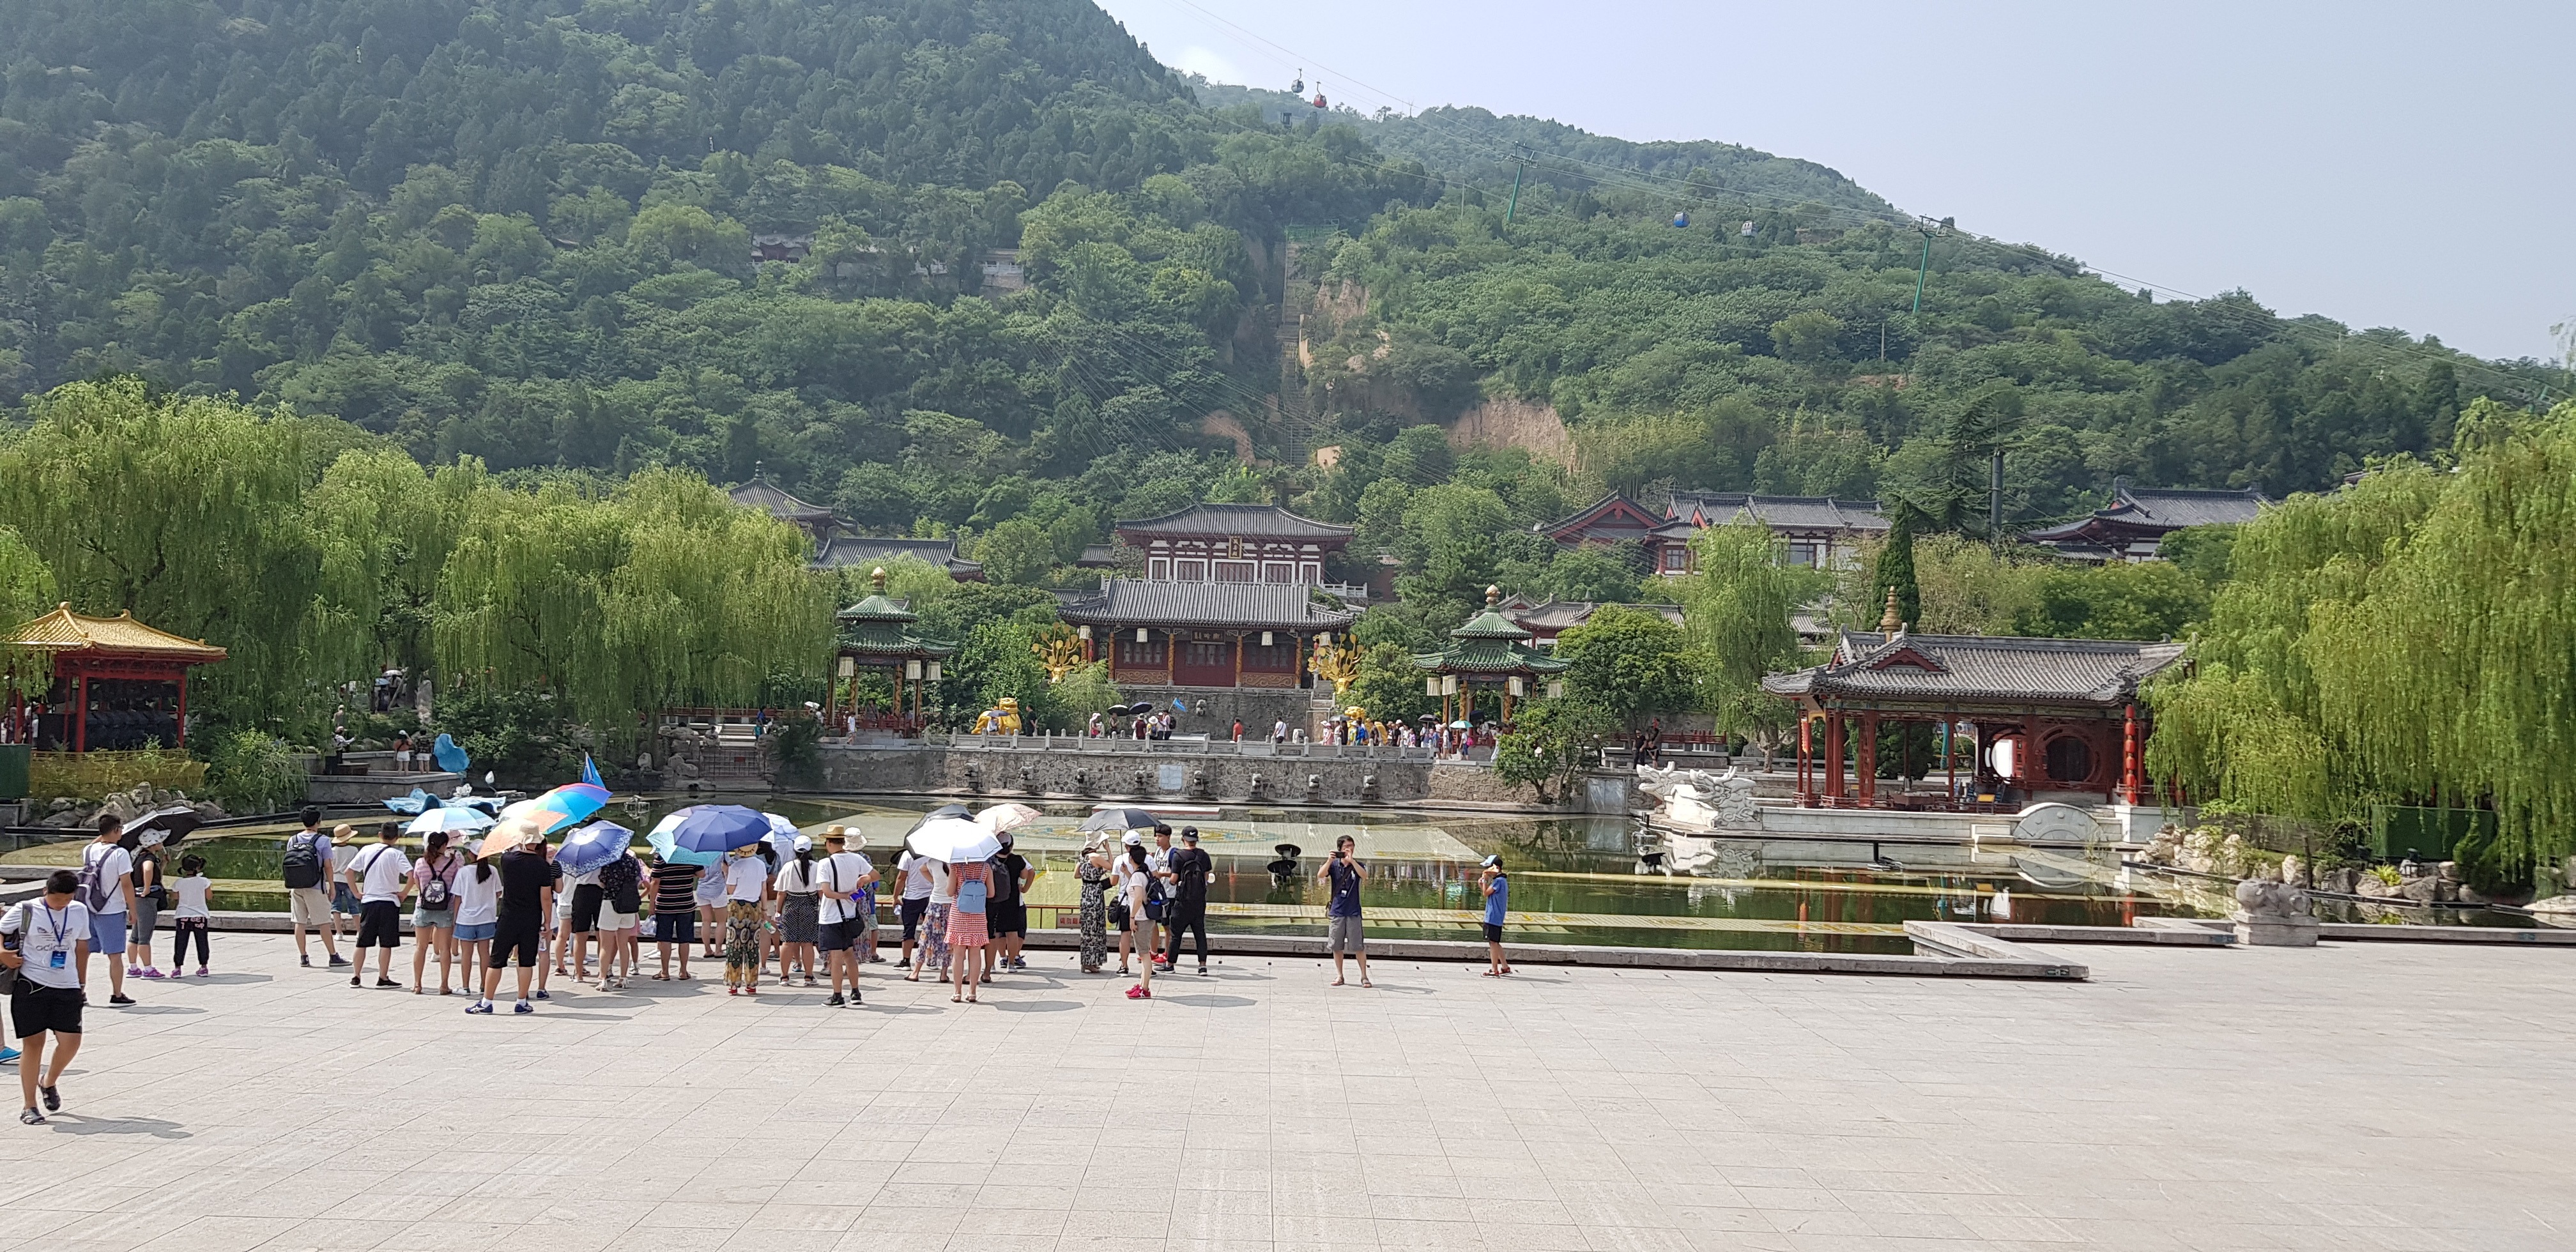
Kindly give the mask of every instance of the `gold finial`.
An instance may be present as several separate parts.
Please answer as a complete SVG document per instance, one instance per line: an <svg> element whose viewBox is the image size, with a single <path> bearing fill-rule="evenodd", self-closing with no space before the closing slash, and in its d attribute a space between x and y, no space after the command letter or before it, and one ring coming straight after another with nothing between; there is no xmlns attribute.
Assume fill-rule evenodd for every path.
<svg viewBox="0 0 2576 1252"><path fill-rule="evenodd" d="M1499 585L1489 585L1486 591L1486 602L1489 608L1495 607L1499 600Z"/></svg>
<svg viewBox="0 0 2576 1252"><path fill-rule="evenodd" d="M883 594L887 578L887 572L881 566L873 569L871 576L871 582L876 593Z"/></svg>
<svg viewBox="0 0 2576 1252"><path fill-rule="evenodd" d="M1879 626L1880 632L1891 636L1903 634L1904 626L1899 617L1897 589L1892 585L1888 588L1883 617Z"/></svg>

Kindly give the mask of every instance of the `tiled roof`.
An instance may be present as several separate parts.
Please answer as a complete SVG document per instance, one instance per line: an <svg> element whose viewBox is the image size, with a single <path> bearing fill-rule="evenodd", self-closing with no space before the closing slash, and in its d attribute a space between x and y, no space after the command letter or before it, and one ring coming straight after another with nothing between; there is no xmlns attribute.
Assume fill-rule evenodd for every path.
<svg viewBox="0 0 2576 1252"><path fill-rule="evenodd" d="M2184 644L1949 635L1842 632L1831 660L1821 666L1765 677L1763 687L1775 695L1894 700L2030 701L2039 703L2117 705L2134 698L2138 685L2182 659Z"/></svg>
<svg viewBox="0 0 2576 1252"><path fill-rule="evenodd" d="M2195 526L2244 523L2254 520L2269 499L2256 488L2221 490L2131 487L2124 479L2115 480L2113 503L2073 522L2029 532L2025 537L2035 542L2064 544L2073 541L2100 540L2113 530L2163 532Z"/></svg>
<svg viewBox="0 0 2576 1252"><path fill-rule="evenodd" d="M828 522L835 516L829 508L804 501L769 482L765 477L757 477L751 481L729 489L727 495L737 505L761 508L784 520L801 523Z"/></svg>
<svg viewBox="0 0 2576 1252"><path fill-rule="evenodd" d="M1531 649L1521 642L1505 638L1469 637L1458 639L1443 650L1413 655L1413 662L1418 669L1434 672L1480 674L1524 673L1538 675L1560 673L1571 663Z"/></svg>
<svg viewBox="0 0 2576 1252"><path fill-rule="evenodd" d="M1879 501L1817 497L1760 495L1751 493L1678 491L1673 493L1666 513L1671 518L1688 520L1696 514L1709 526L1725 525L1741 513L1748 513L1771 528L1797 530L1884 531L1891 525L1879 510Z"/></svg>
<svg viewBox="0 0 2576 1252"><path fill-rule="evenodd" d="M1603 604L1599 602L1550 601L1518 608L1507 601L1503 607L1511 620L1535 632L1552 634L1577 627L1590 619ZM1658 604L1621 604L1616 607L1656 613L1677 626L1683 625L1683 611L1679 606Z"/></svg>
<svg viewBox="0 0 2576 1252"><path fill-rule="evenodd" d="M979 563L956 556L956 541L952 538L925 539L896 537L834 536L823 541L813 563L818 568L856 567L874 564L902 556L908 556L947 570L954 576L980 575L983 567Z"/></svg>
<svg viewBox="0 0 2576 1252"><path fill-rule="evenodd" d="M1331 608L1314 602L1306 585L1232 582L1190 583L1111 578L1100 591L1068 601L1061 614L1065 621L1081 624L1119 626L1196 626L1313 631L1343 629L1359 615L1352 610Z"/></svg>
<svg viewBox="0 0 2576 1252"><path fill-rule="evenodd" d="M1272 505L1228 503L1200 503L1159 517L1116 521L1114 529L1122 533L1216 537L1232 536L1319 540L1349 540L1355 527L1313 521Z"/></svg>
<svg viewBox="0 0 2576 1252"><path fill-rule="evenodd" d="M1114 547L1108 544L1092 544L1085 547L1073 563L1078 568L1112 568L1115 564Z"/></svg>
<svg viewBox="0 0 2576 1252"><path fill-rule="evenodd" d="M229 655L224 648L161 631L133 620L129 611L114 617L93 617L72 612L65 601L54 610L20 626L6 642L39 650L62 652L92 649L202 663L221 661Z"/></svg>

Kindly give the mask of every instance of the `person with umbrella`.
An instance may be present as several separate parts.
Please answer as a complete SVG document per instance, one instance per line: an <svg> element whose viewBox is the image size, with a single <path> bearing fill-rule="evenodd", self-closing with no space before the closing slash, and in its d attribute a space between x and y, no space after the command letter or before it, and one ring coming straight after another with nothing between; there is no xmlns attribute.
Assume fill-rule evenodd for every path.
<svg viewBox="0 0 2576 1252"><path fill-rule="evenodd" d="M451 976L454 957L455 902L453 889L464 860L450 848L451 836L443 830L426 834L423 857L410 867L415 905L412 920L415 935L413 988L415 995L424 994L425 966L434 949L441 968L441 995L452 995Z"/></svg>
<svg viewBox="0 0 2576 1252"><path fill-rule="evenodd" d="M951 863L951 882L954 898L949 911L945 935L948 949L945 978L952 984L952 1001L976 1002L978 985L990 979L991 948L987 917L991 894L990 865L983 859L964 858Z"/></svg>
<svg viewBox="0 0 2576 1252"><path fill-rule="evenodd" d="M518 994L514 1015L534 1012L530 999L531 979L547 956L541 930L553 906L555 868L547 855L544 830L532 821L516 820L502 824L484 845L488 855L503 841L515 839L516 846L499 854L500 897L493 948L484 975L482 996L466 1012L490 1015L494 1010L491 997L498 992L502 969L515 962Z"/></svg>
<svg viewBox="0 0 2576 1252"><path fill-rule="evenodd" d="M1148 899L1156 878L1142 837L1131 831L1125 837L1126 862L1122 866L1122 900L1130 919L1128 935L1147 935L1142 946L1150 947L1154 926L1148 912ZM1151 951L1143 951L1137 967L1138 983L1125 993L1129 999L1151 998L1150 985L1155 968ZM1128 939L1121 937L1122 974L1126 972Z"/></svg>
<svg viewBox="0 0 2576 1252"><path fill-rule="evenodd" d="M651 872L652 886L652 917L661 966L653 978L658 981L670 981L673 950L676 945L679 959L678 980L692 980L687 966L692 948L696 946L697 894L705 867L657 853Z"/></svg>
<svg viewBox="0 0 2576 1252"><path fill-rule="evenodd" d="M159 980L165 976L151 961L151 945L157 929L159 910L170 898L163 871L166 859L162 848L167 832L157 829L144 829L137 836L137 847L133 855L134 899L126 974L131 977Z"/></svg>
<svg viewBox="0 0 2576 1252"><path fill-rule="evenodd" d="M605 827L621 833L610 837L616 852L597 872L603 895L598 933L601 945L601 988L623 989L634 972L638 955L638 925L642 909L643 865L625 845L632 834L605 822L591 829Z"/></svg>

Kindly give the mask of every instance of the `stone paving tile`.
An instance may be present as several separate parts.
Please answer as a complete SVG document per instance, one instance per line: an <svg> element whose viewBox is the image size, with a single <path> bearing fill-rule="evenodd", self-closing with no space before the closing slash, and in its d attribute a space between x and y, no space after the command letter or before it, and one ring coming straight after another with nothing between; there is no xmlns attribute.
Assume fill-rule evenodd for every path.
<svg viewBox="0 0 2576 1252"><path fill-rule="evenodd" d="M2576 1166L2563 1151L2555 1084L2576 1060L2576 962L2554 953L2336 944L2309 952L2086 949L2095 980L2075 985L1579 969L1484 981L1463 967L1382 962L1380 990L1332 989L1319 962L1248 960L1139 1005L1052 964L1002 981L973 1009L872 971L865 1009L829 1010L802 988L729 1001L704 981L605 994L571 984L532 1018L467 1018L458 999L376 994L295 966L285 938L224 935L226 978L144 987L144 1012L98 1010L54 1128L0 1127L0 1252L333 1252L508 1249L590 1252L663 1244L745 1252L1446 1252L1764 1252L1768 1249L2519 1252L2576 1247ZM2405 987L2409 1013L2384 1013L2389 987ZM157 1180L141 1211L131 1182Z"/></svg>

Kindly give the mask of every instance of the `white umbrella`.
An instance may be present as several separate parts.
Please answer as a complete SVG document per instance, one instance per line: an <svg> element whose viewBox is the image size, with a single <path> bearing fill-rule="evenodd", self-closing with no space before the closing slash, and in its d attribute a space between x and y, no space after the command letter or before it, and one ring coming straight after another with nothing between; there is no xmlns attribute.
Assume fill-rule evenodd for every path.
<svg viewBox="0 0 2576 1252"><path fill-rule="evenodd" d="M460 806L442 806L428 809L408 823L405 828L409 833L422 834L436 832L463 833L483 830L496 824L493 817L477 809Z"/></svg>
<svg viewBox="0 0 2576 1252"><path fill-rule="evenodd" d="M915 854L951 864L984 860L999 852L1000 844L996 833L970 819L944 818L925 823L910 835L907 844Z"/></svg>
<svg viewBox="0 0 2576 1252"><path fill-rule="evenodd" d="M986 829L997 833L1019 829L1042 816L1041 812L1030 806L1014 802L1005 802L992 805L974 814L973 820Z"/></svg>

